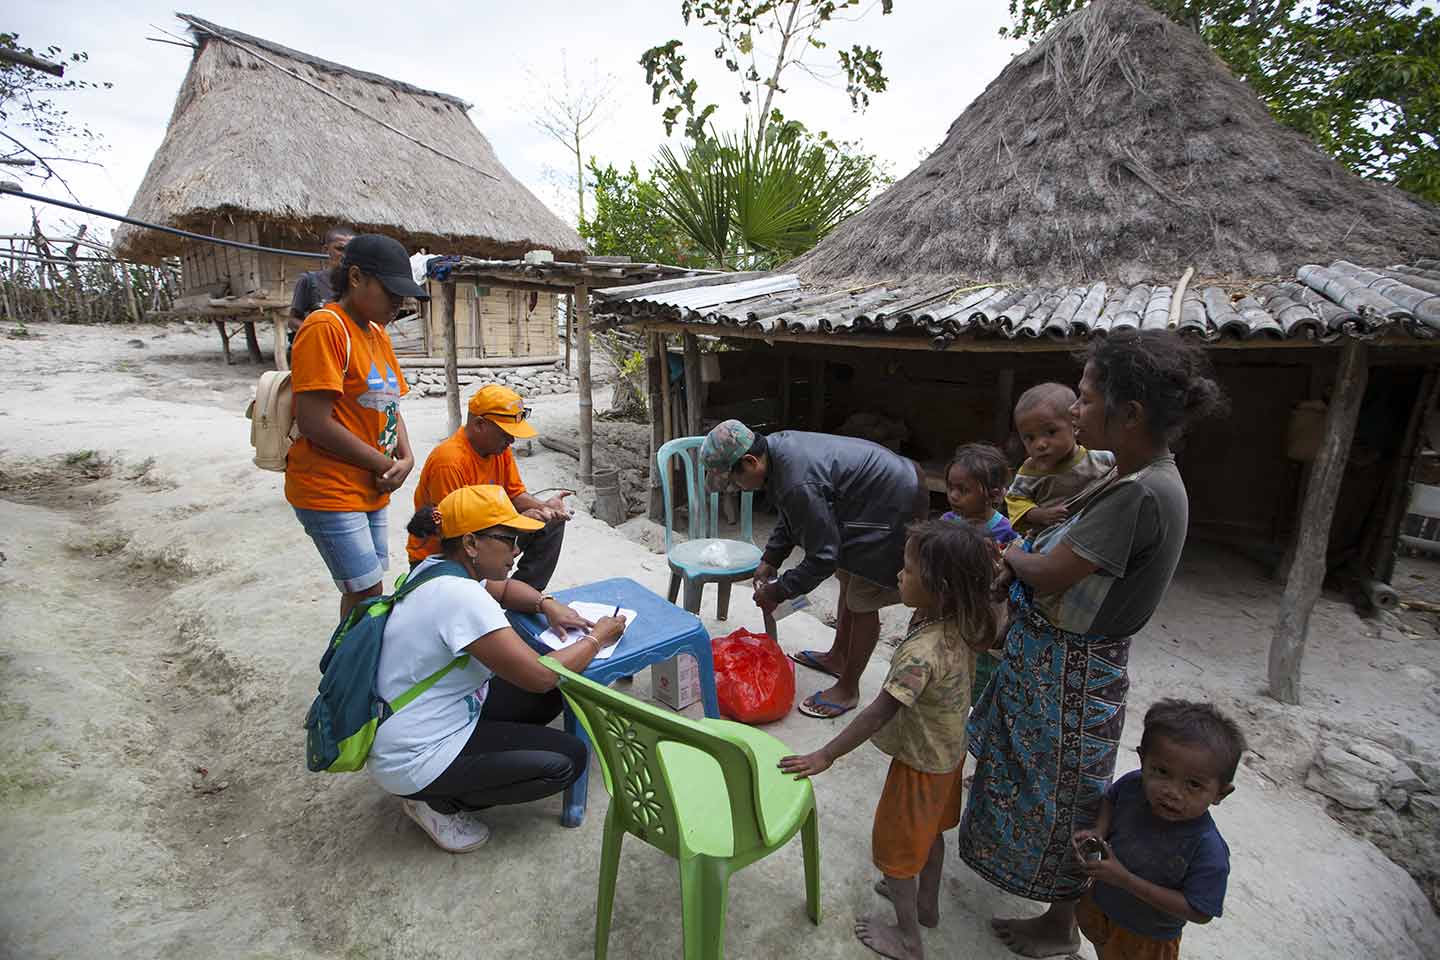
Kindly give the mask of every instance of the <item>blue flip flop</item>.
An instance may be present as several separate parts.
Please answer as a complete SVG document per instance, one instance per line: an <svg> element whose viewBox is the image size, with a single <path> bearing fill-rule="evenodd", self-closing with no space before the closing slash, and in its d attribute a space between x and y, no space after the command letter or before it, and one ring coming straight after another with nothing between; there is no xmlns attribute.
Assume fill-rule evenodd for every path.
<svg viewBox="0 0 1440 960"><path fill-rule="evenodd" d="M817 671L837 679L840 677L838 673L823 666L817 657L817 651L811 650L803 650L796 653L789 654L789 658L796 663L809 669Z"/></svg>
<svg viewBox="0 0 1440 960"><path fill-rule="evenodd" d="M817 692L801 702L797 709L802 714L813 718L824 719L836 719L855 709L855 705L845 706L820 699ZM829 713L816 712L815 707L826 708L837 712Z"/></svg>

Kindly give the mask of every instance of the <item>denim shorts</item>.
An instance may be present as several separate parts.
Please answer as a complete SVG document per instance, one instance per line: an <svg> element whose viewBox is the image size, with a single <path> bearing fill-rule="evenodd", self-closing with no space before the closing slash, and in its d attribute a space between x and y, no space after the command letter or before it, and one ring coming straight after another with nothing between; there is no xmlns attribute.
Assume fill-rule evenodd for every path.
<svg viewBox="0 0 1440 960"><path fill-rule="evenodd" d="M369 512L341 512L304 509L296 507L294 511L306 532L314 542L336 585L342 593L357 593L379 584L389 566L387 513L385 508Z"/></svg>

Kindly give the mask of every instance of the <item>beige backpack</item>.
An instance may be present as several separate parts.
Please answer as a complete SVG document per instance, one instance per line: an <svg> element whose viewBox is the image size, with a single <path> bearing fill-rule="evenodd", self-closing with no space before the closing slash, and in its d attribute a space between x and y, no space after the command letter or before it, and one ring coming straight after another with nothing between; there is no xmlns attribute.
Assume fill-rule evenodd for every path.
<svg viewBox="0 0 1440 960"><path fill-rule="evenodd" d="M260 376L255 395L245 411L251 422L250 442L254 450L254 463L261 469L279 472L286 470L289 449L299 434L294 418L294 403L290 371L268 371ZM340 317L332 311L324 310L341 322L346 331L346 350L342 376L347 373L351 350L351 343L348 328Z"/></svg>

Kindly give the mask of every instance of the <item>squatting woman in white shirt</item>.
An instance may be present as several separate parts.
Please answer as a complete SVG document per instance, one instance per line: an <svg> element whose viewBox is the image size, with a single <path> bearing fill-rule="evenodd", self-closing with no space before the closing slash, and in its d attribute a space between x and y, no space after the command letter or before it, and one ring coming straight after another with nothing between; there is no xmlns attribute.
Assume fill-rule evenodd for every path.
<svg viewBox="0 0 1440 960"><path fill-rule="evenodd" d="M625 626L622 618L608 617L592 624L564 605L507 576L518 554L517 537L542 525L518 514L500 486L480 485L457 489L435 506L422 506L408 526L416 536L441 536L441 551L415 566L410 578L436 573L394 606L387 622L377 676L379 696L392 701L463 653L470 657L379 726L368 762L370 773L385 790L402 798L405 811L442 849L460 854L486 842L490 829L474 813L489 806L528 802L563 791L581 775L588 761L587 747L577 737L547 726L563 709L555 674L539 663L539 655L510 627L504 609L543 614L553 624L584 627L586 638L552 655L567 668L581 673L600 650L617 642Z"/></svg>

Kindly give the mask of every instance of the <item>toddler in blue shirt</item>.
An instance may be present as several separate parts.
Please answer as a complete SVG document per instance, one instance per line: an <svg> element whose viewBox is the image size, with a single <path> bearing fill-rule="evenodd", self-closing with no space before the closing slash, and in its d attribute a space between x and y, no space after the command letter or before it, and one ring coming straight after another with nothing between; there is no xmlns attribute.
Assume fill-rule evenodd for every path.
<svg viewBox="0 0 1440 960"><path fill-rule="evenodd" d="M1074 849L1094 883L1076 907L1080 930L1095 946L1099 960L1176 960L1185 922L1205 923L1221 915L1229 871L1229 850L1207 809L1234 791L1233 779L1246 743L1237 725L1210 704L1168 699L1156 702L1147 712L1140 747L1141 769L1117 779L1105 795L1095 827L1074 833Z"/></svg>

